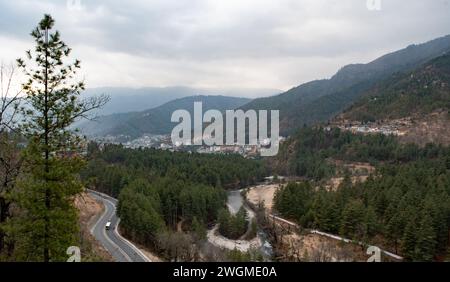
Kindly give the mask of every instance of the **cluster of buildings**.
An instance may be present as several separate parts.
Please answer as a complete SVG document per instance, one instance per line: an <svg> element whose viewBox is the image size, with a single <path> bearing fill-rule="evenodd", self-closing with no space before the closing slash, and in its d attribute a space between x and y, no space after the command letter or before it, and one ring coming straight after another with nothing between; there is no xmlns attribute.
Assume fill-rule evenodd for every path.
<svg viewBox="0 0 450 282"><path fill-rule="evenodd" d="M411 120L406 118L404 119L400 119L383 122L375 122L363 124L361 123L350 123L340 124L336 126L342 130L349 131L353 133L370 134L380 134L389 135L402 136L406 134L406 130L411 124Z"/></svg>
<svg viewBox="0 0 450 282"><path fill-rule="evenodd" d="M131 138L127 135L105 135L107 136L88 138L99 144L122 144L127 141Z"/></svg>
<svg viewBox="0 0 450 282"><path fill-rule="evenodd" d="M245 157L254 157L258 156L259 152L259 147L256 145L242 145L244 146L236 145L225 145L221 146L201 146L201 147L197 149L197 153L212 154L239 154Z"/></svg>
<svg viewBox="0 0 450 282"><path fill-rule="evenodd" d="M197 153L216 154L239 154L247 158L252 158L260 156L261 149L270 147L271 143L270 139L263 139L265 140L258 141L257 145L224 145L204 146L200 146L196 151ZM279 137L279 143L285 141L286 137Z"/></svg>
<svg viewBox="0 0 450 282"><path fill-rule="evenodd" d="M116 136L107 136L99 138L95 138L94 140L101 145L106 144L120 144L127 148L135 149L142 148L152 148L171 151L184 151L195 152L205 154L238 154L248 158L253 158L259 156L262 148L266 148L270 146L270 139L260 141L257 145L218 145L208 146L204 145L200 146L176 144L172 144L170 135L143 135L142 137L130 140L130 136L121 135ZM279 143L283 142L285 138L280 136Z"/></svg>
<svg viewBox="0 0 450 282"><path fill-rule="evenodd" d="M135 139L131 139L130 136L124 135L120 135L114 136L108 135L106 136L92 139L99 144L120 144L127 148L137 149L138 148L166 148L166 144L170 144L170 135L144 135L140 137Z"/></svg>
<svg viewBox="0 0 450 282"><path fill-rule="evenodd" d="M166 145L170 140L170 136L164 135L143 135L142 137L123 143L124 147L129 148L135 149L140 148L160 148L164 149ZM169 149L172 147L170 146L169 146L165 149Z"/></svg>

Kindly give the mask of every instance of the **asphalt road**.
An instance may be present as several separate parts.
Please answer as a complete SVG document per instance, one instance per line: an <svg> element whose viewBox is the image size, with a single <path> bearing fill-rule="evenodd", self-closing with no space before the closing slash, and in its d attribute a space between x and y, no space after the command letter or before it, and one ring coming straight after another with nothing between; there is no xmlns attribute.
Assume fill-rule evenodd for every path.
<svg viewBox="0 0 450 282"><path fill-rule="evenodd" d="M134 246L131 242L124 238L118 233L117 228L120 221L116 214L116 210L117 200L107 195L95 191L89 190L89 194L104 203L105 208L104 212L90 230L94 237L101 243L117 262L151 262L136 246ZM105 225L109 220L111 223L111 228L106 231Z"/></svg>

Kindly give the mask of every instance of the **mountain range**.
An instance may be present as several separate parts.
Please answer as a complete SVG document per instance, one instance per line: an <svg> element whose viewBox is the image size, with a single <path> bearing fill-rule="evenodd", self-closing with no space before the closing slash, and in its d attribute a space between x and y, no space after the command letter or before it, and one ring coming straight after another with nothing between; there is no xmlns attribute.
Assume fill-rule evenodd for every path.
<svg viewBox="0 0 450 282"><path fill-rule="evenodd" d="M112 115L101 116L97 122L89 122L81 124L82 132L90 136L117 135L123 134L133 137L138 137L144 134L168 134L175 124L170 122L171 113L177 109L185 109L192 112L194 101L203 101L205 110L212 109L224 110L237 108L245 110L280 110L280 134L284 136L292 135L299 127L328 121L343 112L355 103L356 108L359 102L360 113L367 110L360 106L366 102L367 97L392 93L396 86L407 82L415 70L423 81L428 74L427 69L432 65L437 73L445 72L447 60L446 54L450 53L450 35L421 44L409 46L401 50L385 55L366 64L353 64L345 66L329 79L316 80L301 85L279 95L257 98L253 100L220 96L191 96L173 100L165 103L163 101L192 93L193 89L167 89L165 94L157 95L151 98L142 92L135 95L152 102L147 102L137 99L133 105L126 105L126 99L118 99L105 112L114 111ZM147 106L146 110L127 113L121 113L119 109L133 108L140 109ZM396 106L384 109L393 112L397 111ZM419 83L416 87L425 87Z"/></svg>
<svg viewBox="0 0 450 282"><path fill-rule="evenodd" d="M101 116L120 113L136 112L143 111L158 107L166 103L180 98L200 95L211 96L252 97L262 97L272 95L283 92L277 89L227 88L222 89L204 88L196 88L178 86L174 87L151 87L139 88L111 87L89 88L83 92L83 97L87 98L104 94L110 96L110 101L103 107L95 112L96 116Z"/></svg>
<svg viewBox="0 0 450 282"><path fill-rule="evenodd" d="M413 116L417 117L426 115L438 110L446 110L450 109L450 52L426 63L410 72L396 74L374 86L368 93L343 112L344 113L338 117L345 120L360 121L364 123L408 117Z"/></svg>
<svg viewBox="0 0 450 282"><path fill-rule="evenodd" d="M78 126L82 134L92 137L98 137L108 135L125 135L134 138L140 137L144 134L152 134L156 135L169 134L176 124L171 122L171 115L176 110L183 109L189 111L193 116L194 102L202 102L203 111L214 109L221 111L237 108L249 102L251 99L244 98L221 96L208 96L200 95L198 96L193 96L176 99L155 108L139 112L121 113L103 116L94 121L84 122Z"/></svg>
<svg viewBox="0 0 450 282"><path fill-rule="evenodd" d="M368 93L375 85L397 73L406 73L433 59L450 51L450 35L417 45L411 45L406 48L383 56L367 64L353 64L345 66L329 79L317 80L303 84L284 93L270 97L256 99L243 106L244 110L253 109L257 110L266 109L278 109L280 113L280 130L282 135L290 135L301 126L327 121L344 110L361 97Z"/></svg>

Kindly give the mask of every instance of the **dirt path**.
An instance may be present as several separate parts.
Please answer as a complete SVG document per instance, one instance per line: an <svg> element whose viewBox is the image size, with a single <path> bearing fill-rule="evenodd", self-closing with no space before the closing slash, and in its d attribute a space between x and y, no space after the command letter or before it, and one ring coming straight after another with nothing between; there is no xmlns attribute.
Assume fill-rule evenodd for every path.
<svg viewBox="0 0 450 282"><path fill-rule="evenodd" d="M250 241L246 240L235 240L229 239L223 236L218 233L218 225L217 225L207 232L207 238L210 243L218 247L227 249L232 250L236 249L242 252L246 252L252 249L257 249L262 246L262 242L258 236L251 240Z"/></svg>
<svg viewBox="0 0 450 282"><path fill-rule="evenodd" d="M266 210L270 213L272 212L273 202L273 200L275 193L279 187L279 185L277 184L271 184L269 185L260 185L253 187L249 188L247 194L247 198L249 202L256 206L260 203L264 203Z"/></svg>

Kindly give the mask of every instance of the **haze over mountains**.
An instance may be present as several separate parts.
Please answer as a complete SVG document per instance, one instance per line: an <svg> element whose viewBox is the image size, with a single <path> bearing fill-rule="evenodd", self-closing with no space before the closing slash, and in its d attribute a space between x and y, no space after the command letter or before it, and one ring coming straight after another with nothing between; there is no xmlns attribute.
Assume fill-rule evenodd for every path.
<svg viewBox="0 0 450 282"><path fill-rule="evenodd" d="M120 113L101 117L98 122L87 122L81 126L85 134L92 136L115 135L121 134L138 137L144 134L168 134L175 124L170 122L171 113L177 109L184 109L192 111L194 101L200 100L204 102L204 111L211 109L226 110L238 108L245 110L280 110L280 134L285 136L291 134L299 127L329 120L346 109L361 98L371 93L385 81L400 79L413 70L432 60L445 54L450 51L450 35L417 45L411 45L406 48L383 56L367 64L351 64L342 68L330 79L317 80L303 84L279 95L259 98L252 100L219 96L203 96L193 97L198 90L187 88L168 88L136 90L131 96L120 95L113 95L113 102L102 111L109 113ZM125 109L140 111L124 114ZM261 96L270 92L271 90L260 91ZM244 92L230 91L229 95ZM141 111L145 107L152 110ZM151 95L144 93L157 93ZM92 91L88 94L96 94Z"/></svg>
<svg viewBox="0 0 450 282"><path fill-rule="evenodd" d="M221 96L203 96L193 96L176 99L155 108L139 112L121 113L99 117L96 121L89 121L80 125L82 133L88 136L97 137L107 135L126 135L136 139L144 134L153 134L157 135L166 134L170 134L171 130L177 124L171 122L171 116L174 111L181 109L188 110L193 115L194 102L202 102L204 112L210 109L216 109L220 111L237 108L249 102L251 99L244 98Z"/></svg>
<svg viewBox="0 0 450 282"><path fill-rule="evenodd" d="M201 95L206 96L212 95L217 96L246 97L252 98L268 96L283 92L277 89L239 88L216 89L202 88L195 88L179 86L174 87L153 87L137 88L115 87L111 87L89 88L82 94L86 97L96 96L104 94L110 96L111 100L102 108L97 110L96 114L100 116L112 114L142 111L154 108L162 105L170 101L184 97Z"/></svg>

